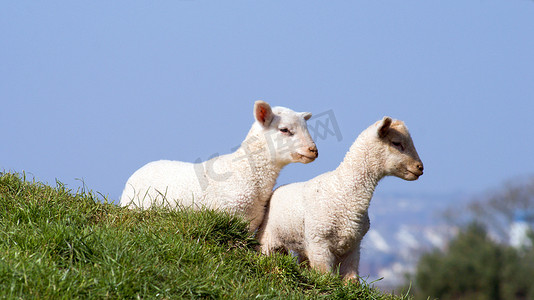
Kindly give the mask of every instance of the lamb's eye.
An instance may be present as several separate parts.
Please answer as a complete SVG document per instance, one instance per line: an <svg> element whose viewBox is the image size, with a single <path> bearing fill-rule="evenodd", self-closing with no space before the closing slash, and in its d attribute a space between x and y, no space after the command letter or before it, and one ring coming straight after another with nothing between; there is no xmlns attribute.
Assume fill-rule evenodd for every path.
<svg viewBox="0 0 534 300"><path fill-rule="evenodd" d="M400 149L398 150L404 151L404 146L401 144L403 143L392 141L392 144L396 147Z"/></svg>
<svg viewBox="0 0 534 300"><path fill-rule="evenodd" d="M286 135L291 136L294 134L287 128L280 128L279 131Z"/></svg>

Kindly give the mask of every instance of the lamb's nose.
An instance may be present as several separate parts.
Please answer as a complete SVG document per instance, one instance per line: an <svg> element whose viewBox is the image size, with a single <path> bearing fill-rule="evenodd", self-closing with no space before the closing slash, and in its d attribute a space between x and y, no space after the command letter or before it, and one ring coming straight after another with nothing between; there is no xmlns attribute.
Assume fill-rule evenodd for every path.
<svg viewBox="0 0 534 300"><path fill-rule="evenodd" d="M417 167L422 173L424 169L424 168L422 163L421 163L417 165Z"/></svg>
<svg viewBox="0 0 534 300"><path fill-rule="evenodd" d="M312 147L308 147L310 148L308 150L315 155L315 158L319 157L318 156L318 148L317 150L316 146Z"/></svg>

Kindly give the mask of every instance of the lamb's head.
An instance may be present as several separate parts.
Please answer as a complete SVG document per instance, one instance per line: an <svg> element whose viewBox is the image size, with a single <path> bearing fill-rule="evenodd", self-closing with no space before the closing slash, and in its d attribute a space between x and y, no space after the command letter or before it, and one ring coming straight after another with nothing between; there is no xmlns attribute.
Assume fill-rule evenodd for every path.
<svg viewBox="0 0 534 300"><path fill-rule="evenodd" d="M377 136L380 144L383 149L383 156L386 175L393 175L408 181L417 180L423 173L423 164L419 157L409 132L407 128L403 122L398 120L393 120L389 117L385 117L376 123L375 122Z"/></svg>
<svg viewBox="0 0 534 300"><path fill-rule="evenodd" d="M308 112L296 112L290 109L283 107L275 107L271 108L269 104L263 101L257 100L254 106L254 117L262 132L266 139L271 156L277 164L284 165L295 162L305 163L309 163L315 160L318 156L318 150L308 130L306 121L311 118L312 114Z"/></svg>

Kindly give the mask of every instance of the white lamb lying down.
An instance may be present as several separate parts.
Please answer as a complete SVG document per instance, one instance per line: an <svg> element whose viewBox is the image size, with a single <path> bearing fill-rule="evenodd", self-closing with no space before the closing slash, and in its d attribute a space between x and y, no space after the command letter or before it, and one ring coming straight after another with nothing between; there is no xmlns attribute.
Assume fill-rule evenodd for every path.
<svg viewBox="0 0 534 300"><path fill-rule="evenodd" d="M360 244L370 225L368 210L375 187L384 176L392 175L407 180L417 180L423 173L423 166L409 133L403 122L384 117L361 133L353 144L340 165L334 170L320 175L306 182L300 182L282 186L275 190L258 233L258 238L261 244L261 250L265 255L275 251L286 251L291 250L296 253L301 261L309 260L310 266L324 272L334 272L339 267L340 275L347 279L357 279L360 254Z"/></svg>
<svg viewBox="0 0 534 300"><path fill-rule="evenodd" d="M203 207L230 211L244 216L250 223L250 230L255 231L263 219L266 204L272 193L273 188L280 171L285 165L295 162L308 163L314 161L318 154L317 148L308 131L306 122L312 115L307 112L295 112L290 109L282 107L271 108L269 104L263 101L256 101L254 107L255 121L242 144L235 152L217 157L198 164L176 161L161 160L149 163L138 170L128 179L120 200L121 206L146 208L156 205L165 205L173 208L177 206L198 208Z"/></svg>

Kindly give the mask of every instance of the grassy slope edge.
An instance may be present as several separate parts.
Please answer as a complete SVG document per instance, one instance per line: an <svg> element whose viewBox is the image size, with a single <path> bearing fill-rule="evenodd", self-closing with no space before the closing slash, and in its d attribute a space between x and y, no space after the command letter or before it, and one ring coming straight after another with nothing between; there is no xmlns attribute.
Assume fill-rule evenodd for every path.
<svg viewBox="0 0 534 300"><path fill-rule="evenodd" d="M154 209L145 211L133 211L100 201L93 193L83 191L73 192L60 183L53 187L27 180L19 174L0 173L0 298L51 298L56 299L91 298L265 298L301 299L306 298L371 299L405 299L372 289L366 284L345 284L337 277L318 273L298 266L290 257L282 255L263 256L254 251L256 241L247 231L243 221L228 214L209 211L199 211Z"/></svg>

